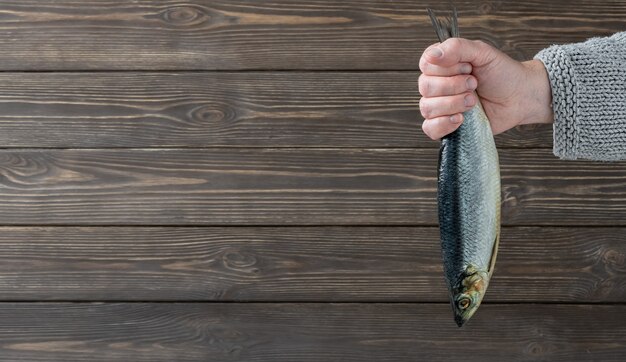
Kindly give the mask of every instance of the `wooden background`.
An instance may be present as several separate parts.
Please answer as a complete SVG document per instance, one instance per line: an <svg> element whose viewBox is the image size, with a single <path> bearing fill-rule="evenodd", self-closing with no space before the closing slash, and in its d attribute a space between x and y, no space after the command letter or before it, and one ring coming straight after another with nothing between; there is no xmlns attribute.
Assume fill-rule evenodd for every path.
<svg viewBox="0 0 626 362"><path fill-rule="evenodd" d="M422 1L345 0L146 1L3 0L0 4L0 332L0 361L17 361L624 361L626 344L626 163L565 162L551 155L551 127L526 127L498 136L503 180L503 231L498 266L485 302L476 316L462 330L455 326L445 292L439 249L435 198L437 145L421 134L416 81L420 52L436 39L424 9L437 3ZM456 1L463 36L488 41L521 61L550 44L580 41L626 29L626 1L515 1Z"/></svg>

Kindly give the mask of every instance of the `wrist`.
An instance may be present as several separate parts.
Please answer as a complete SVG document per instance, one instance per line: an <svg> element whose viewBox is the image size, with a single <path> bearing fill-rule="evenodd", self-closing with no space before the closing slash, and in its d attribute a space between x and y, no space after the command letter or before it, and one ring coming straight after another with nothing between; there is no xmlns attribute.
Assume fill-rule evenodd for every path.
<svg viewBox="0 0 626 362"><path fill-rule="evenodd" d="M528 104L528 112L520 124L545 123L553 123L554 115L552 105L552 93L548 74L543 63L538 59L528 61L521 63L525 68L527 75L527 93L522 102Z"/></svg>

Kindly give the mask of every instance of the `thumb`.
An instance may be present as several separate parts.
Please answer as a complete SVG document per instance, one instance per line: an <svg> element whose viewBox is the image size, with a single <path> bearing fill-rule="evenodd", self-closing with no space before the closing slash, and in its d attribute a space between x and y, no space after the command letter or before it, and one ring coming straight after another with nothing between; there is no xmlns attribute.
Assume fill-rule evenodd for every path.
<svg viewBox="0 0 626 362"><path fill-rule="evenodd" d="M493 61L497 54L494 48L487 44L481 41L474 41L462 38L450 38L442 43L431 46L426 52L426 59L429 63L444 67L450 67L459 63L470 63L475 67L481 67Z"/></svg>

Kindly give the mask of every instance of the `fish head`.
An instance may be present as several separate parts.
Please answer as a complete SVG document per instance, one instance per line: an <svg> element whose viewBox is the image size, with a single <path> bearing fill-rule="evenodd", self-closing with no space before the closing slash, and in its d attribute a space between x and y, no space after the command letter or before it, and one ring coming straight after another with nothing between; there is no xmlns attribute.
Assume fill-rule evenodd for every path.
<svg viewBox="0 0 626 362"><path fill-rule="evenodd" d="M452 300L451 300L454 313L455 321L459 327L460 327L471 318L481 304L484 295L489 281L489 275L487 271L479 270L470 264L466 269L453 290Z"/></svg>

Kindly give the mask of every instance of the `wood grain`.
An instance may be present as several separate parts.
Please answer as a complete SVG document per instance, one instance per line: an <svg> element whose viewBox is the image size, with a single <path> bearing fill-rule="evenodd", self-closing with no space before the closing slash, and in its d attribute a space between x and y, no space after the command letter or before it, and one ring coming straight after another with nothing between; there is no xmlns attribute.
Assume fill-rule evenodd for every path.
<svg viewBox="0 0 626 362"><path fill-rule="evenodd" d="M361 0L335 1L261 0L217 1L201 0L75 1L4 0L0 8L0 43L4 45L0 57L1 70L188 69L206 70L223 69L362 69L417 70L418 58L425 47L435 42L435 35L426 13L426 6L433 6L432 2L408 0ZM603 2L585 0L544 2L535 0L507 1L488 1L456 1L463 36L492 43L517 59L529 59L539 50L554 43L575 42L624 30L626 15L626 0Z"/></svg>
<svg viewBox="0 0 626 362"><path fill-rule="evenodd" d="M2 303L0 310L0 354L8 360L49 361L192 361L357 361L396 362L421 360L434 361L501 361L504 355L507 361L622 361L626 350L625 306L527 305L484 305L465 328L460 329L453 323L448 304L275 304L271 303L201 304L112 304Z"/></svg>
<svg viewBox="0 0 626 362"><path fill-rule="evenodd" d="M417 73L411 72L321 72L167 73L124 72L120 73L0 73L0 147L120 148L171 147L420 147L438 148L439 144L428 139L421 130L422 118L418 110ZM497 136L498 147L551 147L552 131L550 126L537 128L528 126Z"/></svg>
<svg viewBox="0 0 626 362"><path fill-rule="evenodd" d="M87 0L9 0L0 2L0 222L0 361L348 361L624 361L626 344L626 163L562 162L551 155L551 127L519 128L498 137L503 180L503 234L496 272L482 308L464 329L454 325L442 276L435 197L437 146L421 133L416 80L419 55L435 38L423 1L235 0ZM612 34L626 28L626 0L609 1L457 1L462 36L491 43L516 59L524 61L546 46Z"/></svg>
<svg viewBox="0 0 626 362"><path fill-rule="evenodd" d="M431 227L184 227L1 227L0 235L0 299L4 301L18 300L129 301L275 301L448 302L448 296L442 276L438 229ZM487 295L486 302L622 302L626 297L626 228L585 228L505 227L503 231L496 272Z"/></svg>
<svg viewBox="0 0 626 362"><path fill-rule="evenodd" d="M0 218L3 225L63 224L68 225L433 225L438 222L435 201L437 150L401 149L246 149L176 150L5 150L0 152ZM561 161L545 150L504 150L500 151L503 187L503 223L507 225L625 225L626 215L626 169L623 163L605 163Z"/></svg>

